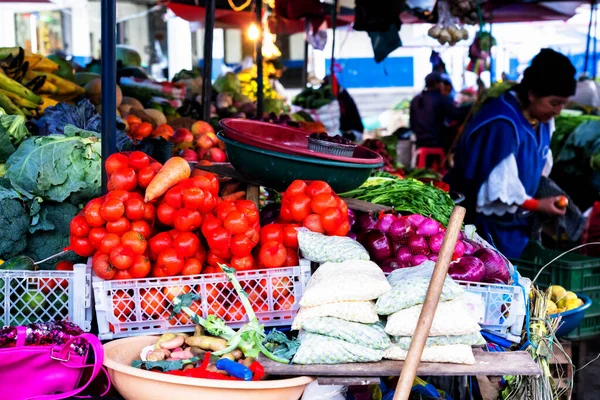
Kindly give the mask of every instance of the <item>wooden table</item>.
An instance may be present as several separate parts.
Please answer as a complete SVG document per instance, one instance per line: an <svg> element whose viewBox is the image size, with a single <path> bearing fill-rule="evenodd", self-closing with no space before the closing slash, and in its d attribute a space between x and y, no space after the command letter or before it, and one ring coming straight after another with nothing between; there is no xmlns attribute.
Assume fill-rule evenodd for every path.
<svg viewBox="0 0 600 400"><path fill-rule="evenodd" d="M357 363L330 365L310 365L282 364L272 361L261 355L258 360L263 364L266 373L273 375L286 376L316 376L322 384L342 384L350 382L357 385L362 381L375 382L371 379L379 377L399 376L403 366L403 361L384 360L376 363ZM540 375L540 370L528 353L524 351L502 352L485 352L480 349L474 349L475 364L471 365L443 363L421 363L417 371L418 376L492 376L515 375L533 376Z"/></svg>

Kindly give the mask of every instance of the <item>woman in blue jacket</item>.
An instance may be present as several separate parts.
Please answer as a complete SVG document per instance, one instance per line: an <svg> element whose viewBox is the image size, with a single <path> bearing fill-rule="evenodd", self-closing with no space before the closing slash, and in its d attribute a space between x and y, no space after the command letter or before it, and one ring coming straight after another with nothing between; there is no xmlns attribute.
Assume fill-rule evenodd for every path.
<svg viewBox="0 0 600 400"><path fill-rule="evenodd" d="M465 195L468 215L476 225L481 236L492 241L502 253L509 257L516 258L523 252L531 235L531 215L536 212L552 215L563 215L565 210L556 206L557 197L534 199L541 176L549 174L552 164L552 155L550 151L550 141L554 117L559 114L576 88L575 69L566 56L549 49L543 49L534 59L525 72L520 84L484 105L468 124L456 147L454 159L455 164L446 177L453 190L461 192Z"/></svg>

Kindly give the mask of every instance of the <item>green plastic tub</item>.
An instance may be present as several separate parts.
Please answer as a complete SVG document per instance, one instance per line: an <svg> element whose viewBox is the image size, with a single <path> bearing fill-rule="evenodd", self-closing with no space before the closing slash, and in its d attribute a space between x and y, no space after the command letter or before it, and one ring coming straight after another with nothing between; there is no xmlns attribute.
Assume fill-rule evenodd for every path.
<svg viewBox="0 0 600 400"><path fill-rule="evenodd" d="M226 145L227 156L234 168L249 179L258 183L263 186L281 191L286 189L290 183L297 179L308 180L321 180L326 182L337 192L343 192L355 189L367 180L374 168L382 167L383 163L377 164L360 164L340 162L310 157L291 155L263 149L238 142L227 138L220 132L218 136Z"/></svg>

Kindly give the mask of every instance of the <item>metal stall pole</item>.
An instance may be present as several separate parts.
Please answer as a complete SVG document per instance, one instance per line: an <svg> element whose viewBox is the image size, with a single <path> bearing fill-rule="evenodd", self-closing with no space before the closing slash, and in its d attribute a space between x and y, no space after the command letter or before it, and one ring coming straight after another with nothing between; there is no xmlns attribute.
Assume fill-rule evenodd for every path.
<svg viewBox="0 0 600 400"><path fill-rule="evenodd" d="M215 15L215 0L207 0L206 3L204 33L203 64L202 89L202 107L203 111L202 115L204 120L207 121L210 119L210 114L212 91L212 72L213 50L213 43Z"/></svg>
<svg viewBox="0 0 600 400"><path fill-rule="evenodd" d="M331 14L332 22L331 20L332 28L332 36L333 34L332 43L331 62L330 69L330 82L333 82L334 73L335 55L336 32L337 12L338 4L338 0L334 0L333 7Z"/></svg>
<svg viewBox="0 0 600 400"><path fill-rule="evenodd" d="M309 59L308 54L309 48L308 37L306 37L304 43L304 52L302 83L302 88L306 88L307 87L308 77L308 67ZM308 34L310 27L310 22L307 17L306 19L305 24L305 34L309 35Z"/></svg>
<svg viewBox="0 0 600 400"><path fill-rule="evenodd" d="M107 178L104 164L107 157L116 152L116 41L116 0L101 0L101 69L102 99L101 103L102 107L101 123L102 139L101 143L102 159L102 191L106 194L107 188Z"/></svg>
<svg viewBox="0 0 600 400"><path fill-rule="evenodd" d="M255 44L256 48L257 77L257 117L262 118L264 111L264 95L263 68L263 56L262 52L263 36L262 15L262 11L263 5L262 0L256 0L255 5L255 12L256 16L257 24L259 28L259 37Z"/></svg>

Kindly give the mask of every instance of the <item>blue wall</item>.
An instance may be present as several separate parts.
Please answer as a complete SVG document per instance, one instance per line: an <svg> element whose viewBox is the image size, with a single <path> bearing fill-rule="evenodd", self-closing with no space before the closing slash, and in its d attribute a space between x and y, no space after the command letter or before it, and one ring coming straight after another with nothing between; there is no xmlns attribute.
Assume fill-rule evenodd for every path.
<svg viewBox="0 0 600 400"><path fill-rule="evenodd" d="M335 61L341 66L342 71L337 73L338 79L342 87L347 88L366 88L389 87L414 87L414 58L410 56L408 57L389 57L379 64L375 63L374 58L359 58L339 59ZM326 64L327 71L330 70L331 61L327 59Z"/></svg>
<svg viewBox="0 0 600 400"><path fill-rule="evenodd" d="M211 78L213 82L221 75L221 67L225 64L224 59L214 59L213 57L212 64ZM203 67L203 59L202 59L198 61L198 67L201 68Z"/></svg>
<svg viewBox="0 0 600 400"><path fill-rule="evenodd" d="M580 53L578 54L565 54L570 60L573 64L577 72L577 76L584 72L585 58L585 53ZM512 79L517 79L519 76L517 69L519 65L519 62L517 58L512 58L509 60L510 70L508 75ZM593 67L593 54L590 54L588 58L587 72L589 76L593 76L594 72ZM600 63L600 54L596 54L596 64ZM600 75L600 70L597 66L596 71L596 75ZM529 62L526 64L529 65Z"/></svg>

